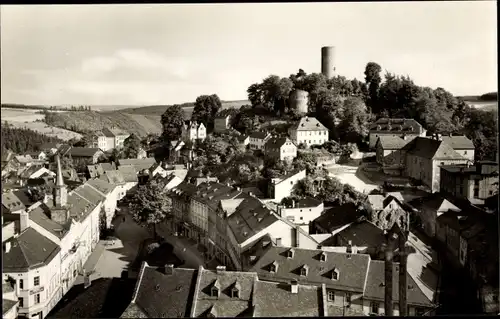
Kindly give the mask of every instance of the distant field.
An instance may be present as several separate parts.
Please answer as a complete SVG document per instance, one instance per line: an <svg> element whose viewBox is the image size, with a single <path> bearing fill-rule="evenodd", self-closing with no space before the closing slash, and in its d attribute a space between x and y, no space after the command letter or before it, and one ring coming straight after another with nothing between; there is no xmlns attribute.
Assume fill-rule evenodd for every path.
<svg viewBox="0 0 500 319"><path fill-rule="evenodd" d="M474 101L464 101L468 104L474 108L483 110L485 111L498 110L498 102L492 102Z"/></svg>
<svg viewBox="0 0 500 319"><path fill-rule="evenodd" d="M161 116L170 105L156 105L154 106L150 106L131 108L123 109L119 111L131 114L154 115ZM251 103L247 100L240 100L238 101L226 101L222 102L222 109L235 108L239 109L243 105ZM182 105L185 112L185 118L188 119L190 118L194 107L194 103L184 103Z"/></svg>
<svg viewBox="0 0 500 319"><path fill-rule="evenodd" d="M11 126L18 128L27 128L45 135L59 138L59 139L67 141L73 138L80 139L82 135L71 131L56 127L52 126L48 126L45 122L30 122L26 123L19 121L8 121ZM3 117L1 121L4 121Z"/></svg>

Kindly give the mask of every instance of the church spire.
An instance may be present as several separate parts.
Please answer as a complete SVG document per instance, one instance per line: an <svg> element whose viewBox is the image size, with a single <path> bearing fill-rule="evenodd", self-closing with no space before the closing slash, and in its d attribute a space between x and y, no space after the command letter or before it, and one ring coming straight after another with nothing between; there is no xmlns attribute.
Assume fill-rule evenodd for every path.
<svg viewBox="0 0 500 319"><path fill-rule="evenodd" d="M62 176L62 172L59 154L57 154L56 157L57 170L56 177L56 185L54 189L53 199L54 201L54 206L57 207L62 207L66 206L67 202L67 188L65 184Z"/></svg>

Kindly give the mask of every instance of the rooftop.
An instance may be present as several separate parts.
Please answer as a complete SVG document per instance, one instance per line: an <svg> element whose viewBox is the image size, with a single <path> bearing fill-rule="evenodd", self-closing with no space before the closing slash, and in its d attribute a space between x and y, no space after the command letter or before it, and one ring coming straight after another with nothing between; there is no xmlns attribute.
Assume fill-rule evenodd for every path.
<svg viewBox="0 0 500 319"><path fill-rule="evenodd" d="M283 281L287 281L295 279L302 283L317 284L325 284L330 288L358 292L362 292L364 287L365 281L370 260L369 255L359 254L350 254L317 250L296 248L278 247L270 245L258 255L253 263L247 271L256 271L262 280ZM300 270L304 267L307 267L307 275L301 276ZM335 281L332 276L335 271L339 275ZM275 272L271 272L271 265L276 265ZM323 262L321 258L322 254L326 258ZM288 255L291 250L293 255Z"/></svg>
<svg viewBox="0 0 500 319"><path fill-rule="evenodd" d="M380 143L382 149L387 150L398 150L400 149L410 141L406 140L398 136L380 136L378 139L377 143Z"/></svg>
<svg viewBox="0 0 500 319"><path fill-rule="evenodd" d="M423 128L418 122L413 119L397 118L380 118L370 126L370 132L399 132L403 133L404 132L408 134L420 134L423 132Z"/></svg>
<svg viewBox="0 0 500 319"><path fill-rule="evenodd" d="M454 150L452 147L443 141L440 141L433 138L427 137L417 137L405 145L402 149L406 151L410 154L420 157L428 159L437 160L449 160L460 159L465 160L465 158Z"/></svg>
<svg viewBox="0 0 500 319"><path fill-rule="evenodd" d="M335 236L342 237L346 241L351 241L354 246L362 247L367 246L371 246L380 247L385 241L385 236L382 230L369 221L364 220L362 221L353 223L346 228L337 233Z"/></svg>
<svg viewBox="0 0 500 319"><path fill-rule="evenodd" d="M152 267L144 263L138 278L132 303L136 305L148 318L182 318L189 317L189 312L192 305L192 297L196 281L196 277L197 271L192 269L172 268L172 274L167 274L163 268Z"/></svg>
<svg viewBox="0 0 500 319"><path fill-rule="evenodd" d="M4 272L25 272L30 269L34 269L48 264L57 254L61 250L58 245L39 233L31 227L29 227L16 238L13 238L9 240L11 247L9 252L3 251L2 259L3 263L2 268Z"/></svg>
<svg viewBox="0 0 500 319"><path fill-rule="evenodd" d="M453 149L458 150L474 150L475 148L473 143L470 139L465 136L461 135L463 136L442 136L442 141L451 146Z"/></svg>
<svg viewBox="0 0 500 319"><path fill-rule="evenodd" d="M326 210L323 214L315 219L313 223L328 232L332 232L350 223L354 222L364 215L363 214L354 203L348 203L343 205Z"/></svg>
<svg viewBox="0 0 500 319"><path fill-rule="evenodd" d="M69 154L73 157L92 157L96 155L97 153L102 152L99 148L95 148L77 147L71 147L70 151L69 149Z"/></svg>
<svg viewBox="0 0 500 319"><path fill-rule="evenodd" d="M280 148L286 144L289 143L291 146L291 144L295 145L289 138L285 137L276 137L269 139L265 145L266 148L269 149L275 149Z"/></svg>
<svg viewBox="0 0 500 319"><path fill-rule="evenodd" d="M135 167L131 165L126 165L128 166L119 166L118 169L117 169L122 176L124 181L127 182L138 182L138 180L137 171ZM111 171L107 171L107 173L109 172Z"/></svg>
<svg viewBox="0 0 500 319"><path fill-rule="evenodd" d="M130 135L129 133L119 128L114 127L108 128L107 127L102 129L102 133L107 137L114 137L121 136Z"/></svg>
<svg viewBox="0 0 500 319"><path fill-rule="evenodd" d="M135 167L136 171L140 171L146 169L150 169L155 163L156 165L156 160L153 158L146 158L142 159L119 159L118 162L119 167L124 166L130 166L130 165Z"/></svg>
<svg viewBox="0 0 500 319"><path fill-rule="evenodd" d="M250 133L249 137L251 138L260 139L270 138L271 136L271 134L267 132L264 132L260 131L258 132L254 132Z"/></svg>
<svg viewBox="0 0 500 319"><path fill-rule="evenodd" d="M303 117L296 123L291 127L291 130L304 131L327 131L328 129L320 122L314 117L309 117L305 116L307 117Z"/></svg>
<svg viewBox="0 0 500 319"><path fill-rule="evenodd" d="M452 165L447 165L441 166L441 169L453 174L462 175L473 175L494 176L498 176L498 167L499 169L498 163L492 162L493 163L476 162L475 165L462 164Z"/></svg>

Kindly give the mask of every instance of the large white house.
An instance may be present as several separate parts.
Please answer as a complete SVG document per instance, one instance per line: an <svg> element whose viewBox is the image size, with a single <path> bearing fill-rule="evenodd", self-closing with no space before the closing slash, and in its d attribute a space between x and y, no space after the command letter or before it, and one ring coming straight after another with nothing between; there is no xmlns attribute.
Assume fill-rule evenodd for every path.
<svg viewBox="0 0 500 319"><path fill-rule="evenodd" d="M123 147L124 142L130 135L129 133L115 127L109 128L104 128L100 131L95 132L95 135L91 147L101 149L102 151L106 151L111 150L115 148L119 148Z"/></svg>
<svg viewBox="0 0 500 319"><path fill-rule="evenodd" d="M298 145L303 144L309 147L313 145L321 145L329 140L329 132L327 128L320 122L314 117L309 117L305 116L300 119L296 124L289 129L289 134L292 140Z"/></svg>
<svg viewBox="0 0 500 319"><path fill-rule="evenodd" d="M182 127L182 131L181 136L183 140L187 141L204 140L207 136L207 131L205 125L202 123L198 123L195 121L186 121Z"/></svg>

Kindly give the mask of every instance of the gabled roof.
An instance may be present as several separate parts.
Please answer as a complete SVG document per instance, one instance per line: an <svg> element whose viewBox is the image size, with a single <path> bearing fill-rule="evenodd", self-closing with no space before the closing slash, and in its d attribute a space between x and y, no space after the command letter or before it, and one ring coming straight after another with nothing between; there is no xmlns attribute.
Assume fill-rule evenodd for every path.
<svg viewBox="0 0 500 319"><path fill-rule="evenodd" d="M116 170L107 170L109 171L105 171L104 174L99 177L99 179L101 179L110 183L110 184L117 185L123 184L126 182L121 172L122 171Z"/></svg>
<svg viewBox="0 0 500 319"><path fill-rule="evenodd" d="M91 157L95 156L98 153L102 153L102 151L98 148L75 147L74 147L73 147L69 150L69 154L73 157Z"/></svg>
<svg viewBox="0 0 500 319"><path fill-rule="evenodd" d="M302 208L315 207L320 206L323 202L311 197L307 196L295 202L295 207L286 207L289 208Z"/></svg>
<svg viewBox="0 0 500 319"><path fill-rule="evenodd" d="M60 250L59 246L30 227L29 227L16 238L10 239L11 247L10 251L8 253L3 250L3 261L2 270L5 272L23 272L43 266L47 265L57 254Z"/></svg>
<svg viewBox="0 0 500 319"><path fill-rule="evenodd" d="M227 222L234 235L236 240L239 244L243 244L247 240L256 234L265 229L280 219L273 213L265 204L256 198L250 197L243 200L233 213L227 218Z"/></svg>
<svg viewBox="0 0 500 319"><path fill-rule="evenodd" d="M109 183L103 180L99 179L91 179L86 182L86 185L90 185L92 187L96 189L100 192L104 194L108 194L112 192L114 190L115 186L115 185Z"/></svg>
<svg viewBox="0 0 500 319"><path fill-rule="evenodd" d="M240 135L238 136L237 137L237 138L239 142L243 142L250 137L247 135Z"/></svg>
<svg viewBox="0 0 500 319"><path fill-rule="evenodd" d="M117 128L108 128L106 127L102 129L102 133L107 137L115 137L119 136L130 135L129 133L124 131L124 130Z"/></svg>
<svg viewBox="0 0 500 319"><path fill-rule="evenodd" d="M402 193L397 192L393 192L395 193L389 193L385 195L377 194L368 195L367 199L369 204L370 204L372 209L377 210L382 210L393 200L395 200L401 207L404 200L401 194Z"/></svg>
<svg viewBox="0 0 500 319"><path fill-rule="evenodd" d="M353 246L363 247L367 246L380 247L385 241L385 236L382 230L368 220L364 220L362 221L353 223L346 228L337 233L335 236L342 237L346 241L351 241Z"/></svg>
<svg viewBox="0 0 500 319"><path fill-rule="evenodd" d="M4 315L19 303L19 301L15 301L8 299L2 299L3 316Z"/></svg>
<svg viewBox="0 0 500 319"><path fill-rule="evenodd" d="M414 134L421 134L423 131L423 127L418 122L413 119L397 118L381 118L377 120L377 121L370 125L370 133L383 132L388 132Z"/></svg>
<svg viewBox="0 0 500 319"><path fill-rule="evenodd" d="M256 287L255 310L255 316L278 317L318 317L323 316L321 287L306 285L298 285L298 289L297 293L291 293L290 284L258 281Z"/></svg>
<svg viewBox="0 0 500 319"><path fill-rule="evenodd" d="M413 207L417 209L427 208L433 210L437 212L444 212L450 210L460 211L461 209L457 206L452 203L444 197L439 193L434 193L425 197L417 198L410 201L409 204Z"/></svg>
<svg viewBox="0 0 500 319"><path fill-rule="evenodd" d="M406 151L410 154L428 159L438 160L443 159L461 159L465 160L465 158L454 150L453 148L444 142L432 138L424 137L416 137L402 148L402 150Z"/></svg>
<svg viewBox="0 0 500 319"><path fill-rule="evenodd" d="M153 158L145 158L143 159L120 159L118 160L118 164L121 168L121 166L126 166L130 165L134 166L137 171L140 171L146 169L150 169L155 163L156 165L156 160Z"/></svg>
<svg viewBox="0 0 500 319"><path fill-rule="evenodd" d="M456 150L474 150L475 148L473 142L465 136L461 135L463 136L442 136L442 141L444 142Z"/></svg>
<svg viewBox="0 0 500 319"><path fill-rule="evenodd" d="M279 184L285 182L290 178L295 176L296 175L306 171L305 169L301 170L296 170L289 172L285 172L285 174L278 176L279 180L276 184Z"/></svg>
<svg viewBox="0 0 500 319"><path fill-rule="evenodd" d="M348 203L343 205L326 210L323 214L316 218L313 222L316 226L317 225L322 228L328 232L332 232L357 220L364 215L363 214L354 203Z"/></svg>
<svg viewBox="0 0 500 319"><path fill-rule="evenodd" d="M290 248L284 247L277 247L269 245L261 254L257 256L257 260L247 270L257 272L261 280L282 281L287 281L295 279L301 282L318 284L325 283L328 288L357 292L363 291L368 268L370 261L370 256L362 254L350 254L309 249L293 248L293 256L290 258L286 255ZM308 272L306 276L300 276L300 270L304 265L308 265ZM278 266L275 273L270 272L269 266L275 261ZM336 270L339 274L338 280L332 280L332 271ZM325 254L327 261L320 261L320 254Z"/></svg>
<svg viewBox="0 0 500 319"><path fill-rule="evenodd" d="M289 143L295 145L289 138L285 137L277 137L269 139L266 143L265 146L266 149L273 149L280 148L286 144L287 143Z"/></svg>
<svg viewBox="0 0 500 319"><path fill-rule="evenodd" d="M377 141L378 142L376 143L381 145L382 149L387 150L398 150L400 149L410 141L406 140L398 136L380 136Z"/></svg>
<svg viewBox="0 0 500 319"><path fill-rule="evenodd" d="M33 202L25 192L21 190L17 190L17 191L8 192L6 193L2 193L2 205L6 208L11 211L15 211L23 209L25 209L29 206L33 204Z"/></svg>
<svg viewBox="0 0 500 319"><path fill-rule="evenodd" d="M304 116L306 117L303 117L296 123L290 128L291 130L304 131L324 131L328 130L325 126L314 117L310 117Z"/></svg>
<svg viewBox="0 0 500 319"><path fill-rule="evenodd" d="M368 299L378 300L382 302L384 301L385 286L385 265L384 261L371 260L369 269L364 296ZM407 282L408 286L407 293L407 304L419 306L432 307L433 303L425 295L420 289L414 279L407 273ZM393 263L393 302L399 302L399 263Z"/></svg>
<svg viewBox="0 0 500 319"><path fill-rule="evenodd" d="M215 210L218 208L219 201L227 199L232 199L240 197L245 197L241 192L230 186L223 184L215 182L205 182L200 184L196 187L196 191L193 195L193 198L197 201L205 204Z"/></svg>
<svg viewBox="0 0 500 319"><path fill-rule="evenodd" d="M257 131L259 132L253 132L249 134L250 139L251 138L258 139L262 139L271 138L271 134L267 132Z"/></svg>
<svg viewBox="0 0 500 319"><path fill-rule="evenodd" d="M174 268L172 276L164 273L164 269L150 266L145 263L141 269L137 282L132 302L131 304L135 304L140 310L150 318L184 318L189 317L189 313L193 302L193 294L197 276L197 271L192 269Z"/></svg>
<svg viewBox="0 0 500 319"><path fill-rule="evenodd" d="M126 165L128 166L120 166L119 165L118 170L123 177L124 181L127 182L138 182L137 172L134 166L130 165Z"/></svg>
<svg viewBox="0 0 500 319"><path fill-rule="evenodd" d="M68 154L72 147L73 146L71 146L67 144L61 144L58 148L57 153L58 153L62 156Z"/></svg>
<svg viewBox="0 0 500 319"><path fill-rule="evenodd" d="M258 279L256 273L225 271L219 273L209 270L201 269L199 284L195 293L196 297L194 313L194 318L204 314L214 308L218 316L223 317L236 317L242 314L251 306L252 295L254 284ZM216 281L219 286L219 297L215 298L210 295L211 288ZM230 293L236 282L239 290L239 298L233 298Z"/></svg>

